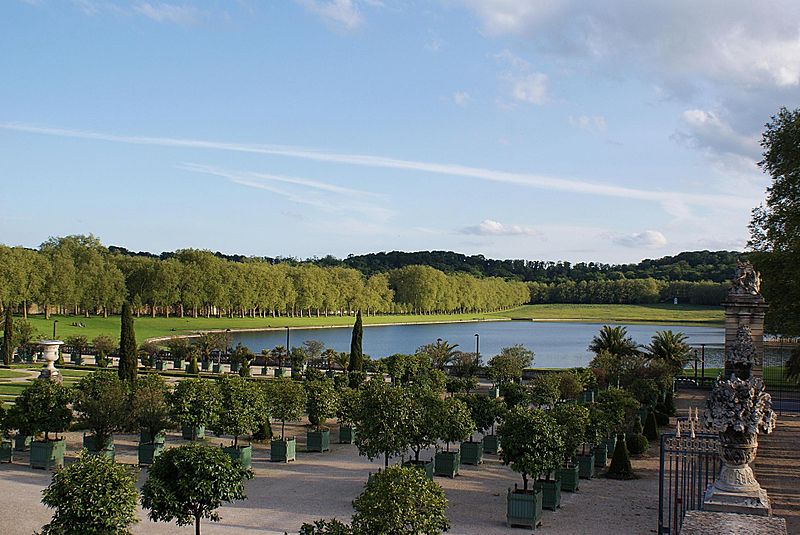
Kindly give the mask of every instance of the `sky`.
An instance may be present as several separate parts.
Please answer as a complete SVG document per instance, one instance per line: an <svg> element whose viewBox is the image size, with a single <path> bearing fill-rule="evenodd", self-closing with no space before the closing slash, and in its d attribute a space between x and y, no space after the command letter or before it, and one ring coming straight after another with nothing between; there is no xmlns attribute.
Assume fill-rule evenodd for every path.
<svg viewBox="0 0 800 535"><path fill-rule="evenodd" d="M449 250L490 257L623 263L691 250L745 249L751 210L762 202L770 179L759 170L763 127L782 105L794 110L800 97L800 1L670 1L666 2L543 0L168 0L1 0L0 15L0 243L35 247L52 236L93 233L105 243L153 253L191 247L258 256L307 257L388 251Z"/></svg>

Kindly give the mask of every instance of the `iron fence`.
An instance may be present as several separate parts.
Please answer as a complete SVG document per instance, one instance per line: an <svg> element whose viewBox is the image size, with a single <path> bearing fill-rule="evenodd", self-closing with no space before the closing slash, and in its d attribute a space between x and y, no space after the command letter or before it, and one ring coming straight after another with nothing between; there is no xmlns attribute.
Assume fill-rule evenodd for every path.
<svg viewBox="0 0 800 535"><path fill-rule="evenodd" d="M679 424L681 433L662 433L661 439L659 479L659 500L658 531L660 535L677 535L680 531L684 516L687 511L701 509L704 495L708 486L714 482L721 468L721 462L719 456L719 438L717 434L701 433L693 434L688 426Z"/></svg>

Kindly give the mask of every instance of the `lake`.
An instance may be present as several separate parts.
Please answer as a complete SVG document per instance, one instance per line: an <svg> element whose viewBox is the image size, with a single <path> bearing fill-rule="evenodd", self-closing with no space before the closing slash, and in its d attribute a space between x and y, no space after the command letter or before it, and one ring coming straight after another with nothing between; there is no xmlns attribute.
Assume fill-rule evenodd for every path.
<svg viewBox="0 0 800 535"><path fill-rule="evenodd" d="M413 353L420 346L434 342L439 338L458 345L462 351L475 352L476 334L479 334L481 356L484 362L498 353L502 347L521 344L535 352L534 367L547 368L568 368L588 365L593 356L587 349L591 340L599 331L602 325L597 323L565 322L499 321L491 322L364 326L363 351L375 359L398 353ZM632 324L625 325L630 336L639 344L647 344L656 331L669 329L685 333L691 345L708 344L722 345L724 338L723 327L705 326ZM347 327L317 329L290 329L291 346L300 346L304 340L315 339L336 350L349 352L352 327ZM286 334L285 330L238 333L231 334L232 344L240 343L258 354L263 349L286 344Z"/></svg>

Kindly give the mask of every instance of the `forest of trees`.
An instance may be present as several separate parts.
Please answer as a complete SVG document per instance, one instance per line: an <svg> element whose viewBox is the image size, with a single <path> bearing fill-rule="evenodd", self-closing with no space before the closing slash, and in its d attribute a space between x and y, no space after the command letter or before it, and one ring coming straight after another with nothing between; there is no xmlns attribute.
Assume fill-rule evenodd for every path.
<svg viewBox="0 0 800 535"><path fill-rule="evenodd" d="M534 304L553 303L610 304L640 304L670 302L675 298L682 304L717 306L723 301L730 287L730 282L715 282L707 281L697 282L681 281L669 282L652 278L638 278L634 279L576 281L571 280L555 283L529 282L530 302Z"/></svg>
<svg viewBox="0 0 800 535"><path fill-rule="evenodd" d="M427 266L409 266L367 277L357 270L344 266L322 267L314 263L274 263L267 260L241 257L239 261L222 257L209 251L186 249L161 257L139 254L126 254L117 247L113 252L93 236L70 236L47 240L38 250L0 246L0 301L27 313L28 305L37 304L45 313L106 314L117 312L124 300L129 300L138 314L192 316L254 316L281 315L298 316L348 314L360 309L365 313L443 313L495 311L528 303L529 292L525 283L492 277L478 278L462 273L447 274Z"/></svg>

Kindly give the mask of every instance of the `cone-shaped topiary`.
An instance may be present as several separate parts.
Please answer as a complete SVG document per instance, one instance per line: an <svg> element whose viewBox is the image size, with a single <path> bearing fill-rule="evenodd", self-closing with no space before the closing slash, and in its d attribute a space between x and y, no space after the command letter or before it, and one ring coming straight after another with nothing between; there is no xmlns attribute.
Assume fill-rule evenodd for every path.
<svg viewBox="0 0 800 535"><path fill-rule="evenodd" d="M628 450L630 454L640 455L646 452L649 447L649 442L645 436L641 434L635 434L629 435L626 439L626 445Z"/></svg>
<svg viewBox="0 0 800 535"><path fill-rule="evenodd" d="M617 438L616 445L610 466L606 474L606 477L617 479L632 479L636 478L632 468L631 462L624 435L620 433Z"/></svg>
<svg viewBox="0 0 800 535"><path fill-rule="evenodd" d="M659 433L656 419L654 411L649 411L645 422L643 434L650 441L657 441L659 438Z"/></svg>

